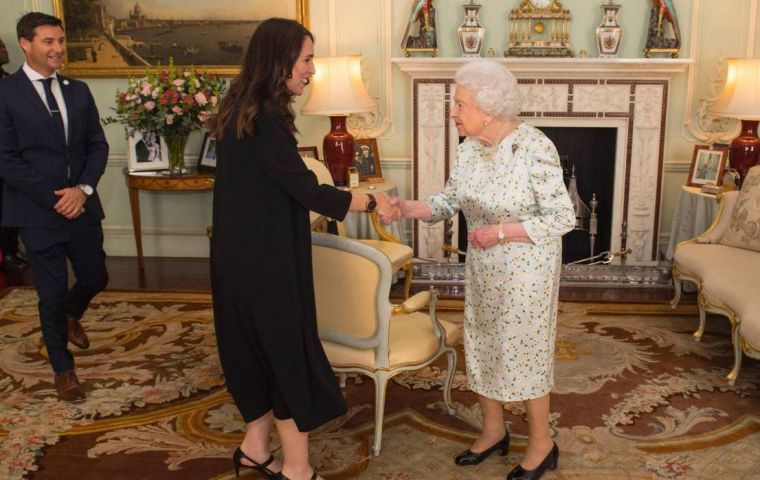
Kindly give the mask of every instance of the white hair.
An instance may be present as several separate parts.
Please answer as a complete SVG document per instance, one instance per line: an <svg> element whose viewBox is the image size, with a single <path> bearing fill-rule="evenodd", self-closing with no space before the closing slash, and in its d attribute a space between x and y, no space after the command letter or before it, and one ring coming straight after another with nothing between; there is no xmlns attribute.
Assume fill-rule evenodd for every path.
<svg viewBox="0 0 760 480"><path fill-rule="evenodd" d="M454 78L456 84L468 89L473 94L477 106L487 114L507 120L515 119L519 113L523 103L524 98L518 88L517 80L505 66L495 60L477 60L465 63L457 71Z"/></svg>

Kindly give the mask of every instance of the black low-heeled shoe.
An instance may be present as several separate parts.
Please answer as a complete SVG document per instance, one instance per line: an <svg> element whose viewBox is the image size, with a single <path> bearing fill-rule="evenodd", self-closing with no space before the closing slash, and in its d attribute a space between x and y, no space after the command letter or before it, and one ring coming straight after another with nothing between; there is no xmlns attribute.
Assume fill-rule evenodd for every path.
<svg viewBox="0 0 760 480"><path fill-rule="evenodd" d="M314 470L312 476L308 479L311 480L317 480L318 476L316 470ZM276 478L279 478L281 480L290 480L289 478L282 474L279 474L279 477Z"/></svg>
<svg viewBox="0 0 760 480"><path fill-rule="evenodd" d="M509 431L507 432L503 438L503 439L485 450L481 452L473 452L469 449L459 454L455 459L455 464L461 466L467 466L479 464L494 452L498 450L501 456L505 456L507 453L510 441Z"/></svg>
<svg viewBox="0 0 760 480"><path fill-rule="evenodd" d="M526 470L519 464L506 476L507 480L537 480L541 478L547 470L556 470L558 465L559 450L557 445L553 442L553 448L537 468L532 470Z"/></svg>
<svg viewBox="0 0 760 480"><path fill-rule="evenodd" d="M264 463L259 463L248 456L238 447L235 451L232 458L233 460L236 476L239 477L239 472L241 467L251 468L265 475L269 480L276 480L283 478L279 472L274 472L267 468L275 459L272 454ZM252 463L252 465L247 465L242 463L243 458Z"/></svg>

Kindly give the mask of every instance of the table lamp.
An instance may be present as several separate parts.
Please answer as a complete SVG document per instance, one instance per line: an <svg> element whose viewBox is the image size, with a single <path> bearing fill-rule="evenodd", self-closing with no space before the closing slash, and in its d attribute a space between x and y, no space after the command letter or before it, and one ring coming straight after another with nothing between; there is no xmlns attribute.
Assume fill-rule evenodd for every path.
<svg viewBox="0 0 760 480"><path fill-rule="evenodd" d="M739 119L741 123L741 134L730 143L729 164L738 171L742 183L748 170L757 163L760 152L760 139L757 135L758 122L760 118L760 59L754 58L729 58L728 63L728 71L726 84L722 93L710 110L713 115L718 116Z"/></svg>
<svg viewBox="0 0 760 480"><path fill-rule="evenodd" d="M368 93L363 83L361 75L361 56L344 56L340 57L314 58L316 72L312 79L313 84L309 98L301 109L301 113L308 115L329 115L331 123L331 130L323 139L323 153L335 185L345 186L347 182L347 170L353 163L354 138L345 127L348 114L377 111L377 103Z"/></svg>

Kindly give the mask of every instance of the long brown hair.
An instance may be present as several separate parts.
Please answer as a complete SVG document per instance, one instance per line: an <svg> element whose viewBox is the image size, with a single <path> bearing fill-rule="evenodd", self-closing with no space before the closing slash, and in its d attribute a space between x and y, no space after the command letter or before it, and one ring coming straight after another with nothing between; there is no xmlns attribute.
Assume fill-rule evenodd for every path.
<svg viewBox="0 0 760 480"><path fill-rule="evenodd" d="M221 101L218 113L211 121L211 131L217 140L222 139L225 128L230 121L236 120L236 135L239 139L244 133L253 134L255 117L264 108L275 108L283 113L292 131L296 131L294 122L295 116L292 107L293 94L288 89L285 82L291 76L293 67L300 54L304 40L307 36L314 40L313 35L301 24L293 20L278 18L270 18L261 23L253 34L243 57L240 74L232 80L229 91ZM235 112L238 118L234 119Z"/></svg>

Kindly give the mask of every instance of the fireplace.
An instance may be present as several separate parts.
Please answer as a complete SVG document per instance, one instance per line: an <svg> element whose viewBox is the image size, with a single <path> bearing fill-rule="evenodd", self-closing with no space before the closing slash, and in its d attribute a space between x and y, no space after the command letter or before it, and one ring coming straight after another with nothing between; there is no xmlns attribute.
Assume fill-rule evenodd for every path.
<svg viewBox="0 0 760 480"><path fill-rule="evenodd" d="M631 250L625 261L630 266L657 266L660 204L669 85L672 76L685 70L690 60L659 59L518 59L500 59L516 75L526 99L521 118L538 128L545 129L549 137L561 143L562 129L602 130L612 132L605 142L612 148L603 160L608 192L600 192L599 215L605 211L604 239L599 238L597 252L604 245L604 250L619 251L624 245ZM458 138L449 114L454 85L453 74L464 59L421 59L397 58L392 61L411 77L413 156L413 197L423 198L440 190L444 185L453 164ZM415 256L444 262L443 246L449 239L458 248L460 226L454 221L448 233L442 222L432 227L416 221L412 233ZM575 157L589 155L573 152L580 140L574 139L561 155ZM585 180L579 180L583 200L588 202L588 193L583 193ZM581 173L585 177L594 175L593 171Z"/></svg>

